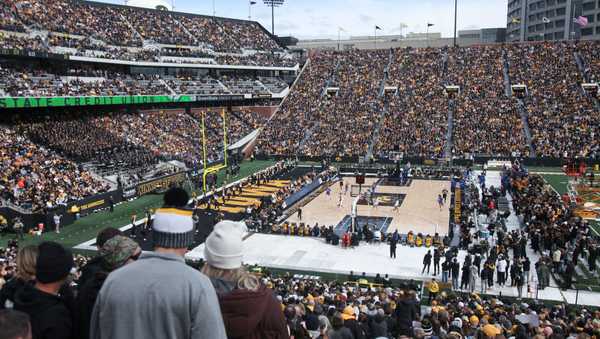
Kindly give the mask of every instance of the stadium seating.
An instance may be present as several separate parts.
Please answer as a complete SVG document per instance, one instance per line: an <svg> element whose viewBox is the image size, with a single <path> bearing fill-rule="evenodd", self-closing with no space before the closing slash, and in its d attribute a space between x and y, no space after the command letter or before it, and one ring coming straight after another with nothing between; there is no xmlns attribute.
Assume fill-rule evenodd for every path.
<svg viewBox="0 0 600 339"><path fill-rule="evenodd" d="M260 143L266 154L286 154L351 156L368 154L368 146L372 146L374 155L385 158L393 151L409 156L434 157L506 156L511 157L533 156L555 158L578 156L588 157L598 155L599 112L598 102L581 90L584 73L594 80L598 42L547 42L542 43L480 46L460 48L399 49L375 52L354 51L340 52L321 52L314 55L276 116ZM529 94L523 99L510 96L510 84L525 84ZM447 96L444 86L459 86L460 93L452 97ZM384 92L377 87L384 81L389 88L397 89L397 93ZM340 88L332 97L324 95L327 86ZM577 50L586 69L578 69ZM368 64L368 75L360 72ZM346 133L340 137L337 126ZM348 74L353 74L353 81L348 81Z"/></svg>
<svg viewBox="0 0 600 339"><path fill-rule="evenodd" d="M576 46L568 42L510 45L506 47L510 69L511 81L516 84L526 84L531 95L526 99L529 125L532 132L534 149L538 156L547 157L561 157L588 156L599 148L597 135L599 126L597 122L598 108L593 106L592 101L583 94L580 86L583 77L577 67L574 55Z"/></svg>
<svg viewBox="0 0 600 339"><path fill-rule="evenodd" d="M296 59L282 49L274 39L255 22L181 14L141 8L59 0L40 0L18 1L11 0L3 3L0 9L0 28L12 34L1 39L1 46L10 47L26 46L31 50L52 52L62 54L134 61L173 62L173 58L161 58L161 56L186 58L174 61L188 63L294 67L298 63ZM42 34L39 43L32 44L38 30L49 31L47 38ZM156 48L157 44L166 46Z"/></svg>
<svg viewBox="0 0 600 339"><path fill-rule="evenodd" d="M107 191L110 186L93 177L89 172L80 170L76 163L66 159L55 152L34 142L14 129L4 127L0 127L1 138L0 143L0 171L3 175L0 179L0 197L14 204L30 210L35 211L80 199L87 196Z"/></svg>
<svg viewBox="0 0 600 339"><path fill-rule="evenodd" d="M97 70L92 68L70 69L64 74L54 73L42 67L24 66L20 68L10 65L3 67L0 63L0 85L4 93L0 95L13 97L66 96L113 96L136 95L169 95L174 94L215 95L272 95L279 94L289 86L280 78L260 77L270 85L263 84L258 78L252 77L222 76L215 79L208 75L203 77L179 76L165 76L137 74L133 75L110 71Z"/></svg>

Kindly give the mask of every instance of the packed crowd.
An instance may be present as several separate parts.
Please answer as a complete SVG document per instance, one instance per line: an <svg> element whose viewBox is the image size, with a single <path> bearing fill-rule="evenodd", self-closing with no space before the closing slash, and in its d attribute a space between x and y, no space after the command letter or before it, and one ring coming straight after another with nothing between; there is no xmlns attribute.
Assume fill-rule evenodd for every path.
<svg viewBox="0 0 600 339"><path fill-rule="evenodd" d="M600 147L597 136L599 132L598 117L599 111L593 107L591 100L584 95L581 90L582 76L578 70L574 55L575 47L572 42L547 42L538 44L506 45L511 80L513 84L524 84L528 86L529 95L527 99L528 122L532 133L534 150L538 156L547 157L559 157L590 156L596 153Z"/></svg>
<svg viewBox="0 0 600 339"><path fill-rule="evenodd" d="M442 51L438 49L398 49L393 51L392 61L389 68L387 85L397 87L398 91L397 95L388 95L387 100L389 105L382 127L376 149L376 154L383 156L392 151L410 155L429 157L439 157L443 155L447 128L448 101L444 94L442 85L443 73L443 64Z"/></svg>
<svg viewBox="0 0 600 339"><path fill-rule="evenodd" d="M0 83L6 95L14 97L67 96L117 96L140 95L166 95L171 93L163 81L157 76L140 74L134 75L129 75L117 72L103 72L100 77L94 77L95 73L86 78L86 71L71 70L64 75L51 73L43 68L33 67L16 68L5 65L0 70ZM74 77L70 77L70 74L78 74Z"/></svg>
<svg viewBox="0 0 600 339"><path fill-rule="evenodd" d="M596 82L600 81L600 53L597 47L597 44L593 41L579 41L576 46L576 49L582 57L584 65L584 72L590 82Z"/></svg>
<svg viewBox="0 0 600 339"><path fill-rule="evenodd" d="M512 188L515 209L518 214L523 216L526 227L533 251L540 254L543 260L556 276L561 277L564 288L570 288L576 279L576 266L581 264L590 272L596 272L596 262L600 253L598 249L598 238L594 237L587 221L573 215L569 199L561 197L547 185L542 177L538 175L530 175L522 178L513 179Z"/></svg>
<svg viewBox="0 0 600 339"><path fill-rule="evenodd" d="M241 48L270 51L280 48L275 41L255 23L241 21L177 14L155 10L131 7L122 7L65 1L65 0L11 0L3 6L3 12L7 25L12 21L26 25L45 29L49 31L87 37L93 37L109 44L123 46L141 46L143 40L151 40L157 43L173 45L186 45L190 46L202 44L210 47L219 52L239 52Z"/></svg>
<svg viewBox="0 0 600 339"><path fill-rule="evenodd" d="M460 86L461 92L456 103L453 130L453 155L460 156L467 154L490 155L510 155L516 157L529 155L516 100L506 98L503 80L503 50L492 46L482 46L480 47L452 48L448 51L447 72L446 84ZM484 125L486 128L477 128Z"/></svg>
<svg viewBox="0 0 600 339"><path fill-rule="evenodd" d="M84 198L88 196L107 191L109 189L108 185L96 179L88 172L80 169L77 164L60 156L56 152L34 143L27 137L13 129L1 127L2 140L0 142L0 195L3 199L27 209L37 211Z"/></svg>
<svg viewBox="0 0 600 339"><path fill-rule="evenodd" d="M263 84L257 77L227 76L213 77L209 75L198 77L180 75L176 77L172 76L146 75L142 74L126 74L114 71L80 68L82 69L69 69L65 71L53 70L30 66L0 65L0 86L5 96L20 97L30 96L34 97L47 96L118 96L141 95L172 95L171 90L178 94L215 95L241 95L248 94L261 95L272 95L271 89L276 94L287 88L287 84L279 78L263 77L267 84Z"/></svg>
<svg viewBox="0 0 600 339"><path fill-rule="evenodd" d="M521 44L459 48L396 49L389 51L369 51L325 52L315 53L275 118L277 122L264 134L263 151L272 154L285 154L299 152L304 155L349 155L366 154L367 145L373 142L375 154L384 157L389 156L391 152L426 157L442 157L445 153L449 122L453 126L450 151L452 156L461 157L475 155L522 157L536 154L543 157L594 156L600 149L594 137L598 135L598 110L593 107L594 102L583 93L580 86L582 79L574 55L575 49L579 50L589 73L594 73L596 42L582 42L575 46L568 42L546 42L539 44ZM507 64L511 83L528 85L528 93L522 109L517 99L506 97L506 86L503 71ZM448 95L443 86L458 85L460 93ZM526 126L532 131L532 150L528 145ZM388 88L382 95L379 90L383 78ZM326 93L326 86L340 88L337 92ZM346 131L345 137L338 137L337 129ZM321 136L332 134L337 137L322 140ZM303 126L303 130L293 130L298 125ZM346 140L340 147L338 140ZM449 110L454 114L449 121ZM379 129L379 116L383 117ZM362 100L356 101L358 94Z"/></svg>
<svg viewBox="0 0 600 339"><path fill-rule="evenodd" d="M149 151L130 142L126 139L115 133L106 126L107 122L111 123L111 115L101 116L90 113L75 112L61 116L43 117L39 118L35 117L24 117L19 129L22 134L26 135L36 142L54 149L62 154L79 162L95 162L115 164L127 168L132 168L150 165L156 162L157 158Z"/></svg>
<svg viewBox="0 0 600 339"><path fill-rule="evenodd" d="M0 197L27 210L38 211L107 191L110 187L72 161L88 163L96 168L111 172L148 170L160 161L177 160L184 162L189 168L198 168L203 166L202 144L199 123L200 113L189 115L179 110L151 110L132 113L118 111L100 114L91 112L67 112L61 115L46 116L36 115L16 117L11 126L2 128L3 139L0 144ZM247 107L238 107L227 113L228 143L233 144L266 122L266 117ZM223 127L220 111L215 110L206 114L207 159L209 163L220 160L223 155Z"/></svg>
<svg viewBox="0 0 600 339"><path fill-rule="evenodd" d="M15 33L25 33L25 26L50 31L49 37L41 44L33 44L30 37L14 35L4 40L2 44L6 47L12 49L18 48L41 51L51 50L56 53L138 61L160 61L160 55L166 55L195 58L211 58L185 61L193 63L218 63L269 66L294 66L298 61L285 52L285 58L272 53L284 51L273 38L255 22L246 22L237 20L178 14L134 7L121 7L78 2L46 0L6 0L0 8L0 28ZM201 53L181 53L181 49L173 55L171 48L162 53L161 48L142 48L145 42L175 46L197 46L203 49ZM242 49L259 53L242 53Z"/></svg>
<svg viewBox="0 0 600 339"><path fill-rule="evenodd" d="M118 111L101 114L86 112L65 113L59 117L25 117L18 123L18 131L40 144L45 145L76 161L83 162L92 162L106 165L117 166L121 169L147 168L161 160L181 160L191 167L202 167L202 144L199 123L201 118L199 113L187 114L180 110L151 110L132 113ZM248 107L241 107L227 114L228 120L227 128L229 144L234 143L265 123L265 118ZM206 115L208 154L207 161L212 162L219 160L222 155L223 146L222 142L223 128L220 111L214 110Z"/></svg>
<svg viewBox="0 0 600 339"><path fill-rule="evenodd" d="M332 73L336 62L331 53L323 52L312 56L293 88L281 104L277 114L273 118L268 127L264 129L259 140L259 150L267 154L293 155L297 153L299 145L304 140L306 133L314 128L316 121L312 118L321 111L323 106L322 97L325 85Z"/></svg>
<svg viewBox="0 0 600 339"><path fill-rule="evenodd" d="M339 65L332 74L330 86L339 88L338 92L331 95L327 94L323 99L323 104L311 118L317 122L316 126L301 148L303 154L315 156L324 155L336 157L364 155L368 148L372 132L382 110L382 103L377 99L383 76L384 63L373 63L373 60L383 59L389 54L387 50L357 50L345 53L334 54L335 62Z"/></svg>
<svg viewBox="0 0 600 339"><path fill-rule="evenodd" d="M152 337L174 336L178 338L234 338L241 337L264 338L357 338L500 338L513 337L518 339L591 338L600 334L600 312L586 309L575 309L562 304L550 305L535 301L529 304L501 297L481 296L477 293L442 292L438 282L433 280L426 285L430 301L424 302L414 282L399 282L378 274L373 278L349 272L347 277L336 280L323 280L317 277L293 276L289 274L275 275L260 268L243 266L243 240L246 229L245 224L229 221L220 221L206 239L201 273L184 263L183 257L191 243L194 231L191 213L181 209L190 198L180 189L170 189L164 197L164 208L156 210L152 223L155 252L142 253L138 245L115 229L107 228L99 233L96 244L100 253L94 258L75 257L59 244L50 242L21 248L14 242L0 252L0 322L8 333L31 330L33 339L94 338L126 337L137 335ZM522 244L512 248L515 255L522 255ZM525 272L527 256L523 256L525 262L514 264ZM17 319L25 319L25 325L4 318ZM498 265L503 267L505 259L499 254ZM505 276L500 270L499 283L503 284ZM490 264L486 261L482 273L489 270ZM468 267L476 273L475 265L472 261ZM500 249L500 244L489 255Z"/></svg>

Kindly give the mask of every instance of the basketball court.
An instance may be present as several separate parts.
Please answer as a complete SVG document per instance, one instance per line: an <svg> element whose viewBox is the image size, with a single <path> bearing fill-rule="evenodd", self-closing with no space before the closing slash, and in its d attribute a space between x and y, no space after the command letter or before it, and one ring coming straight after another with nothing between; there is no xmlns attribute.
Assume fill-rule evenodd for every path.
<svg viewBox="0 0 600 339"><path fill-rule="evenodd" d="M407 186L390 185L383 180L367 177L362 188L363 192L370 188L376 183L373 196L380 202L375 206L366 201L359 201L357 208L357 222L360 226L365 222L378 227L385 232L392 232L396 230L403 235L411 231L415 233L431 234L438 233L443 236L448 233L450 196L441 210L437 202L437 198L444 188L450 191L450 182L441 180L410 180ZM298 223L303 222L313 226L317 223L320 225L333 226L339 229L346 229L351 223L351 212L353 200L350 187L345 195L338 181L332 184L330 195L325 191L302 207L302 219L300 221L296 212L285 221ZM355 177L343 177L344 185L355 185ZM338 207L340 192L342 190L342 206ZM394 205L398 199L399 205L397 210Z"/></svg>

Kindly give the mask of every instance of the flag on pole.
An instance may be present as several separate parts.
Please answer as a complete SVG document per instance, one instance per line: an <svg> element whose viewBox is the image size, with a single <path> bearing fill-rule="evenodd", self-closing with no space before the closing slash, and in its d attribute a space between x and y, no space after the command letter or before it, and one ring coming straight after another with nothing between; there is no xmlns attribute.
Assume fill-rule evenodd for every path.
<svg viewBox="0 0 600 339"><path fill-rule="evenodd" d="M258 2L252 0L250 0L250 5L254 5Z"/></svg>
<svg viewBox="0 0 600 339"><path fill-rule="evenodd" d="M587 17L585 16L580 16L578 17L573 19L574 22L578 24L582 27L583 27L587 26L589 22Z"/></svg>
<svg viewBox="0 0 600 339"><path fill-rule="evenodd" d="M520 18L514 17L511 18L511 23L515 24L519 24L521 22Z"/></svg>
<svg viewBox="0 0 600 339"><path fill-rule="evenodd" d="M377 30L382 30L382 28L380 28L380 27L376 25L375 28Z"/></svg>
<svg viewBox="0 0 600 339"><path fill-rule="evenodd" d="M338 26L338 30L342 32L345 32L345 28L344 30L341 26Z"/></svg>
<svg viewBox="0 0 600 339"><path fill-rule="evenodd" d="M551 20L549 18L545 17L542 18L543 23L547 24L551 22Z"/></svg>
<svg viewBox="0 0 600 339"><path fill-rule="evenodd" d="M435 25L432 23L427 23L427 27L431 27Z"/></svg>

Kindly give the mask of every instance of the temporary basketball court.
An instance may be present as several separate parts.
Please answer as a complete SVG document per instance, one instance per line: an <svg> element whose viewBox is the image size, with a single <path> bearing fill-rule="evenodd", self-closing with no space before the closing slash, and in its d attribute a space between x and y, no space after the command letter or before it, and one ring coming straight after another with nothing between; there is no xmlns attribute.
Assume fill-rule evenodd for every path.
<svg viewBox="0 0 600 339"><path fill-rule="evenodd" d="M417 233L446 235L448 231L450 197L441 209L436 199L443 189L450 191L450 182L443 180L410 180L406 186L390 185L383 179L371 177L367 177L362 187L363 192L374 186L374 197L379 203L359 201L357 205L356 216L358 220L381 226L381 231L392 232L396 230L402 234L406 234L410 231ZM329 195L326 189L302 207L302 221L295 213L285 220L288 222L303 222L312 226L316 224L330 226L340 226L349 225L351 221L353 197L350 191L356 190L355 177L344 177L342 182L350 187L347 192L336 182L331 185ZM338 207L340 192L342 193L342 204ZM400 206L394 208L397 199Z"/></svg>

